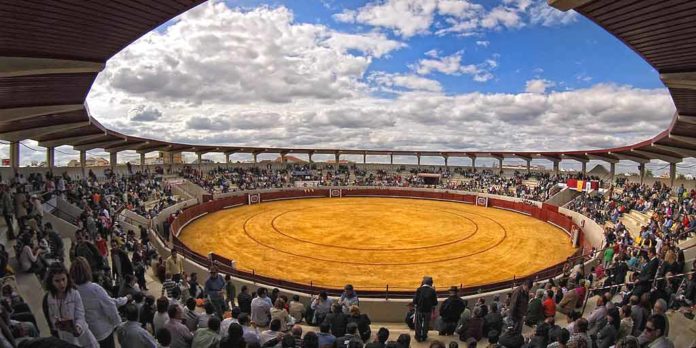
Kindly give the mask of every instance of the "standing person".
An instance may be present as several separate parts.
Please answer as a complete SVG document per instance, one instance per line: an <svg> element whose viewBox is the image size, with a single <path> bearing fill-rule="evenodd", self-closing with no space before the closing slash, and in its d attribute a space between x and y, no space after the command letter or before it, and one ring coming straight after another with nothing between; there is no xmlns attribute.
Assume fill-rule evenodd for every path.
<svg viewBox="0 0 696 348"><path fill-rule="evenodd" d="M121 324L121 319L114 301L102 287L92 282L92 271L88 262L84 257L77 257L72 264L70 270L70 276L75 282L77 289L81 296L84 306L86 320L91 324L91 329L101 348L113 348L115 345L113 334L115 329Z"/></svg>
<svg viewBox="0 0 696 348"><path fill-rule="evenodd" d="M167 258L165 262L165 272L169 274L173 277L178 274L180 275L184 272L183 266L183 262L182 258L178 256L178 252L172 248L170 257Z"/></svg>
<svg viewBox="0 0 696 348"><path fill-rule="evenodd" d="M341 304L343 312L346 314L349 314L350 308L352 305L359 306L359 299L356 292L355 292L354 288L350 283L344 286L344 291L339 299L339 304Z"/></svg>
<svg viewBox="0 0 696 348"><path fill-rule="evenodd" d="M431 313L437 304L437 294L433 287L433 281L432 277L424 276L421 286L416 291L413 301L415 308L415 338L418 342L422 342L426 340L430 324Z"/></svg>
<svg viewBox="0 0 696 348"><path fill-rule="evenodd" d="M228 274L224 277L225 281L225 285L226 305L230 308L234 307L235 305L236 291L236 287L232 281L231 276Z"/></svg>
<svg viewBox="0 0 696 348"><path fill-rule="evenodd" d="M517 333L521 333L523 320L524 317L527 312L527 309L529 301L529 291L532 286L532 279L526 279L523 283L514 290L511 296L511 300L509 312L509 316L513 322L513 328Z"/></svg>
<svg viewBox="0 0 696 348"><path fill-rule="evenodd" d="M214 307L217 314L219 318L222 318L223 314L227 309L225 301L225 280L218 274L218 270L216 266L212 266L210 269L210 275L207 281L206 281L204 290Z"/></svg>
<svg viewBox="0 0 696 348"><path fill-rule="evenodd" d="M328 298L328 295L326 291L321 291L318 296L314 297L311 302L310 307L313 311L312 319L313 323L318 325L322 323L331 310L332 304L332 300Z"/></svg>
<svg viewBox="0 0 696 348"><path fill-rule="evenodd" d="M267 289L263 287L257 288L257 297L252 300L250 310L251 308L251 319L257 327L261 327L263 328L267 326L270 320L270 309L273 307L270 299L267 295Z"/></svg>
<svg viewBox="0 0 696 348"><path fill-rule="evenodd" d="M85 319L85 313L81 296L79 292L75 289L67 270L63 264L59 263L54 263L49 267L46 279L45 288L49 291L46 296L47 312L47 318L50 322L50 326L56 330L59 338L66 342L84 347L90 347L94 348L98 347L98 343L91 331Z"/></svg>
<svg viewBox="0 0 696 348"><path fill-rule="evenodd" d="M245 285L243 285L240 290L240 292L238 296L237 297L237 303L242 313L250 314L251 312L251 307L252 297L248 292L248 287Z"/></svg>
<svg viewBox="0 0 696 348"><path fill-rule="evenodd" d="M8 239L12 240L16 238L14 232L13 223L14 201L10 192L7 185L3 183L0 183L0 207L5 220L8 231Z"/></svg>
<svg viewBox="0 0 696 348"><path fill-rule="evenodd" d="M462 313L466 307L466 305L462 299L458 295L458 289L456 286L452 286L449 290L449 296L442 304L439 310L442 323L439 329L439 335L452 335L456 329L457 323Z"/></svg>

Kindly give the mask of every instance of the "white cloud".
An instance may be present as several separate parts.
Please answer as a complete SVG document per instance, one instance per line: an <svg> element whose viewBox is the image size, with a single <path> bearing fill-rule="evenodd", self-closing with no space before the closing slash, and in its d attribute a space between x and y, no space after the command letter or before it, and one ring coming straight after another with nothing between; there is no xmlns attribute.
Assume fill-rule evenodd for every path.
<svg viewBox="0 0 696 348"><path fill-rule="evenodd" d="M515 28L518 28L524 25L519 13L514 9L502 6L499 6L494 8L483 17L480 22L481 27L488 29Z"/></svg>
<svg viewBox="0 0 696 348"><path fill-rule="evenodd" d="M381 33L351 34L337 32L321 25L295 23L291 12L283 7L273 9L261 7L247 12L228 8L224 3L207 3L183 14L178 21L163 32L151 32L128 47L108 62L106 70L98 77L95 93L109 95L120 92L176 103L199 104L203 101L238 102L257 101L287 103L298 97L310 97L320 100L333 100L350 97L352 93L366 87L360 80L374 57L381 57L405 45L400 42L388 39Z"/></svg>
<svg viewBox="0 0 696 348"><path fill-rule="evenodd" d="M430 33L433 26L437 29L435 33L439 35L455 34L462 36L478 35L487 30L518 29L528 24L548 26L566 25L575 22L577 17L576 12L570 11L565 13L557 10L548 5L545 0L504 0L501 4L488 9L480 4L465 0L376 0L356 9L347 9L333 16L334 20L341 22L362 24L392 30L396 34L405 38Z"/></svg>
<svg viewBox="0 0 696 348"><path fill-rule="evenodd" d="M549 27L563 25L567 25L576 22L578 18L578 14L573 10L563 12L549 6L544 2L536 2L529 10L529 19L531 24Z"/></svg>
<svg viewBox="0 0 696 348"><path fill-rule="evenodd" d="M547 88L555 86L554 82L544 79L535 79L526 81L525 92L530 93L538 93L542 94L546 92Z"/></svg>
<svg viewBox="0 0 696 348"><path fill-rule="evenodd" d="M128 112L129 117L131 121L147 122L152 121L156 121L162 117L162 113L156 108L149 105L145 105L141 104L134 107Z"/></svg>
<svg viewBox="0 0 696 348"><path fill-rule="evenodd" d="M674 109L668 94L663 90L643 89L607 84L600 84L570 91L549 91L550 85L532 88L536 93L443 93L444 87L429 74L463 75L479 81L491 79L498 60L494 55L490 61L466 62L461 52L445 56L435 49L414 64L411 72L370 72L374 57L388 55L400 45L379 34L364 34L365 39L346 36L320 25L295 23L290 12L282 8L245 11L230 9L223 3L207 3L183 15L162 33L150 33L115 56L99 76L88 98L90 109L96 118L109 127L127 134L165 140L203 144L271 146L419 149L428 150L456 149L461 150L553 150L593 148L642 141L665 129ZM138 110L162 113L155 122L130 122ZM568 129L581 129L592 136L569 136ZM384 91L391 93L384 99Z"/></svg>
<svg viewBox="0 0 696 348"><path fill-rule="evenodd" d="M427 75L436 72L448 75L470 75L474 81L483 82L490 80L494 77L490 70L497 68L498 64L495 59L486 59L483 63L462 65L463 52L460 51L448 56L440 57L436 52L430 51L425 54L433 59L420 59L417 64L412 65L411 68L417 73L421 75Z"/></svg>
<svg viewBox="0 0 696 348"><path fill-rule="evenodd" d="M484 47L488 47L490 43L489 41L485 40L479 40L481 41L476 41L476 45Z"/></svg>
<svg viewBox="0 0 696 348"><path fill-rule="evenodd" d="M370 80L374 81L377 85L389 88L402 88L410 90L437 92L442 92L442 86L438 81L411 74L392 74L381 72L377 72L370 75Z"/></svg>
<svg viewBox="0 0 696 348"><path fill-rule="evenodd" d="M367 24L373 26L388 28L393 30L398 34L404 37L408 37L427 32L433 22L433 16L437 7L437 0L388 0L385 2L377 2L371 3L363 7L356 11L350 10L334 15L335 20L343 22Z"/></svg>
<svg viewBox="0 0 696 348"><path fill-rule="evenodd" d="M406 47L406 44L398 41L388 39L384 34L377 33L355 34L350 34L333 32L327 40L325 41L327 45L338 50L343 54L352 49L360 51L367 55L379 58L392 51Z"/></svg>

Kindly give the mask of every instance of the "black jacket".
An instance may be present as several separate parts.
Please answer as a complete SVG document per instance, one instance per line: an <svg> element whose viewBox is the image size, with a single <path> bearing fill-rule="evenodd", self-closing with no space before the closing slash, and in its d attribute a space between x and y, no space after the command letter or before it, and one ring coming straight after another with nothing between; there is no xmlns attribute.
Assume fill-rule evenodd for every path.
<svg viewBox="0 0 696 348"><path fill-rule="evenodd" d="M332 334L336 337L340 337L345 335L346 328L348 321L347 315L341 312L335 313L332 312L326 315L324 322L327 322L330 326L330 330Z"/></svg>
<svg viewBox="0 0 696 348"><path fill-rule="evenodd" d="M246 293L239 293L237 297L237 301L241 312L249 314L251 313L251 307L252 297L250 294Z"/></svg>
<svg viewBox="0 0 696 348"><path fill-rule="evenodd" d="M440 315L443 321L450 322L457 322L459 319L466 306L465 302L459 297L455 295L449 297L444 301L440 307Z"/></svg>
<svg viewBox="0 0 696 348"><path fill-rule="evenodd" d="M436 291L432 287L425 285L423 285L417 289L416 293L414 297L413 302L415 306L417 311L423 313L430 313L438 304Z"/></svg>

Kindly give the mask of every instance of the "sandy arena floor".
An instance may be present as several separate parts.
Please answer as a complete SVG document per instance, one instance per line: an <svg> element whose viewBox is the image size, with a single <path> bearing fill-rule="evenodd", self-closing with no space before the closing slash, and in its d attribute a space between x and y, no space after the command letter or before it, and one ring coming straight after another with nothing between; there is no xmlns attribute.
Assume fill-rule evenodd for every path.
<svg viewBox="0 0 696 348"><path fill-rule="evenodd" d="M524 215L504 210L473 206L468 204L410 199L374 198L325 198L279 201L229 209L206 215L186 226L179 238L192 249L204 254L212 251L236 261L239 269L253 270L258 274L304 283L339 288L349 281L358 289L383 289L387 283L391 290L413 290L425 274L433 276L437 288L463 284L467 286L490 283L527 275L564 260L574 252L566 233L554 226Z"/></svg>

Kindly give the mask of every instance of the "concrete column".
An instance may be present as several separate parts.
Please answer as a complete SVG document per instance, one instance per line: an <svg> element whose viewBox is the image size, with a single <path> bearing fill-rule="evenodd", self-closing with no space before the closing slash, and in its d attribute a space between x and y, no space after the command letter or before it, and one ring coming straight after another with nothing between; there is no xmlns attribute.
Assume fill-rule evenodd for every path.
<svg viewBox="0 0 696 348"><path fill-rule="evenodd" d="M15 141L14 142L10 142L10 165L13 170L15 173L18 171L20 162L20 151L19 146L20 146L19 142Z"/></svg>
<svg viewBox="0 0 696 348"><path fill-rule="evenodd" d="M531 172L531 160L527 160L526 162L526 166L527 172L529 175Z"/></svg>
<svg viewBox="0 0 696 348"><path fill-rule="evenodd" d="M312 158L313 154L314 153L310 152L308 154L308 159L310 164L313 163L314 163Z"/></svg>
<svg viewBox="0 0 696 348"><path fill-rule="evenodd" d="M448 156L442 156L444 157L445 167L448 168Z"/></svg>
<svg viewBox="0 0 696 348"><path fill-rule="evenodd" d="M51 172L52 174L55 164L55 147L47 147L46 150L46 161L49 172Z"/></svg>
<svg viewBox="0 0 696 348"><path fill-rule="evenodd" d="M259 163L257 162L258 154L259 153L252 153L253 155L253 163L255 164Z"/></svg>
<svg viewBox="0 0 696 348"><path fill-rule="evenodd" d="M670 163L670 187L673 187L676 177L676 168L677 170L676 164L678 163Z"/></svg>
<svg viewBox="0 0 696 348"><path fill-rule="evenodd" d="M471 157L472 164L472 168L473 172L476 172L476 157Z"/></svg>
<svg viewBox="0 0 696 348"><path fill-rule="evenodd" d="M616 163L612 163L614 162L610 163L610 185L613 185L615 178L616 174L615 171L616 167Z"/></svg>
<svg viewBox="0 0 696 348"><path fill-rule="evenodd" d="M113 171L114 170L116 165L117 165L117 156L118 152L116 151L112 152L110 152L110 167Z"/></svg>
<svg viewBox="0 0 696 348"><path fill-rule="evenodd" d="M640 163L638 167L640 175L640 184L643 184L644 179L645 175L645 165L644 163Z"/></svg>
<svg viewBox="0 0 696 348"><path fill-rule="evenodd" d="M86 176L85 168L86 164L86 152L85 150L81 150L79 154L79 160L83 178Z"/></svg>
<svg viewBox="0 0 696 348"><path fill-rule="evenodd" d="M340 153L336 152L335 155L335 162L337 166L339 165L340 161Z"/></svg>
<svg viewBox="0 0 696 348"><path fill-rule="evenodd" d="M363 153L363 164L366 164L366 153Z"/></svg>
<svg viewBox="0 0 696 348"><path fill-rule="evenodd" d="M585 178L587 173L587 162L583 162L585 161L581 162L582 166L582 170L583 178Z"/></svg>
<svg viewBox="0 0 696 348"><path fill-rule="evenodd" d="M558 175L560 172L560 161L554 161L553 164L553 170L556 175Z"/></svg>
<svg viewBox="0 0 696 348"><path fill-rule="evenodd" d="M169 165L172 166L174 165L174 152L170 152L172 151L168 152L167 154L169 161Z"/></svg>
<svg viewBox="0 0 696 348"><path fill-rule="evenodd" d="M147 155L143 152L141 152L140 155L140 169L143 174L145 171L145 155Z"/></svg>
<svg viewBox="0 0 696 348"><path fill-rule="evenodd" d="M420 167L421 161L421 155L416 155L417 159L417 163L418 167Z"/></svg>
<svg viewBox="0 0 696 348"><path fill-rule="evenodd" d="M202 153L197 153L198 166L199 168L200 169L202 165Z"/></svg>
<svg viewBox="0 0 696 348"><path fill-rule="evenodd" d="M499 172L502 176L503 172L503 158L501 158L503 157L499 158Z"/></svg>
<svg viewBox="0 0 696 348"><path fill-rule="evenodd" d="M390 164L393 165L394 163L394 159L393 161L394 155L392 154L390 154Z"/></svg>

